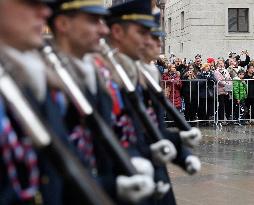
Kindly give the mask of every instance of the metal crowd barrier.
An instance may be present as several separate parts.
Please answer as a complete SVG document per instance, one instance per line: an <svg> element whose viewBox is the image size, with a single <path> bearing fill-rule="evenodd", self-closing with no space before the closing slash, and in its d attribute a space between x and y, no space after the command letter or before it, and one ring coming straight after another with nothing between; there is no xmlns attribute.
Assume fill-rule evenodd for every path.
<svg viewBox="0 0 254 205"><path fill-rule="evenodd" d="M241 105L237 106L233 98L233 80L221 81L213 82L215 81L209 81L202 79L194 79L190 80L162 80L161 85L164 91L166 97L168 97L175 106L176 92L180 92L181 101L181 108L178 108L179 110L184 116L188 114L192 110L187 110L193 108L188 106L186 111L186 104L185 99L183 93L183 87L179 88L179 83L186 86L186 82L188 82L189 97L189 101L197 104L191 105L197 107L194 119L186 119L188 122L208 125L208 123L212 125L220 125L228 123L237 124L243 122L252 122L254 119L254 113L251 112L251 106L247 108L245 102ZM220 91L220 86L223 84L228 84L226 87L227 94L222 98ZM254 83L254 79L244 79L246 85L247 97L248 95L248 87L250 83ZM165 122L174 122L170 118L170 116L165 116ZM195 90L192 90L196 88L196 96L192 96ZM201 117L202 112L205 117L207 118L203 119ZM224 106L222 104L224 99ZM241 113L245 111L245 114ZM220 113L223 111L223 114Z"/></svg>
<svg viewBox="0 0 254 205"><path fill-rule="evenodd" d="M248 106L247 104L248 94L248 88L251 83L252 83L254 87L254 79L244 79L243 82L246 86L246 92L247 98L239 103L237 103L234 94L236 91L233 85L235 80L231 80L217 81L216 90L217 107L217 111L218 115L215 116L217 116L216 123L218 125L222 125L223 123L240 124L238 125L252 123L254 118L254 113L252 113L252 105ZM226 92L226 96L225 94L220 92L220 86L224 84L225 85L226 83L226 86L224 86ZM220 113L222 113L222 111L225 111L221 114L220 118ZM238 89L237 92L241 92Z"/></svg>

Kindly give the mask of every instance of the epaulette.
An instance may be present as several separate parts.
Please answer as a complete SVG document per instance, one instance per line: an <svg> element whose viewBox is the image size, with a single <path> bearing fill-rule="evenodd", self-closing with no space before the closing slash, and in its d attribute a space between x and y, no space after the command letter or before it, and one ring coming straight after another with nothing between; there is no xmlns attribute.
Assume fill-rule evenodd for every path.
<svg viewBox="0 0 254 205"><path fill-rule="evenodd" d="M116 56L116 60L117 60L119 64L121 64L127 74L134 85L136 86L139 81L139 72L137 67L136 66L135 61L131 59L131 58L126 55L122 53L118 53Z"/></svg>
<svg viewBox="0 0 254 205"><path fill-rule="evenodd" d="M21 89L25 89L29 88L33 93L39 101L42 100L45 95L45 90L41 88L39 84L32 78L31 73L30 75L27 69L26 71L25 65L24 65L17 59L13 56L8 53L5 49L0 49L0 62L2 66L3 66L5 70L14 80ZM39 77L44 78L46 75L41 76L41 73L38 73ZM39 53L36 52L38 51L32 51L37 55L38 53L38 57L40 57ZM41 80L45 82L42 82L46 84L46 79L47 78ZM42 85L45 86L47 85Z"/></svg>

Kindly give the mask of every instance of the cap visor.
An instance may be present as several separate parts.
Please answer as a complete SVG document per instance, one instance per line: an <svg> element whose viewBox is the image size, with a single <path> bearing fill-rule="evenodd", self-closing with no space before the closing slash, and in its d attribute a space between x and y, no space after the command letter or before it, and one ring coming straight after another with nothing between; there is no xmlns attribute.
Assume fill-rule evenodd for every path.
<svg viewBox="0 0 254 205"><path fill-rule="evenodd" d="M140 24L146 27L151 28L158 26L157 25L154 21L150 20L138 20L136 21L139 25Z"/></svg>
<svg viewBox="0 0 254 205"><path fill-rule="evenodd" d="M166 33L161 31L155 31L151 32L152 37L153 36L160 37L165 37L166 35Z"/></svg>
<svg viewBox="0 0 254 205"><path fill-rule="evenodd" d="M82 7L79 9L80 11L92 14L101 15L108 15L110 14L109 10L105 8L102 6L85 6L87 7Z"/></svg>

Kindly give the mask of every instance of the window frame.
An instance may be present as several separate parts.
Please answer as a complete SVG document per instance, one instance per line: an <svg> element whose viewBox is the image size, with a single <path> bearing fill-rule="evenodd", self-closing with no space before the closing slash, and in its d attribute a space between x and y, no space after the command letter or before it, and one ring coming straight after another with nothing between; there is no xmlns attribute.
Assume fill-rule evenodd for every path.
<svg viewBox="0 0 254 205"><path fill-rule="evenodd" d="M225 19L224 29L225 37L233 37L231 38L238 37L242 37L253 38L254 36L253 31L254 31L252 26L254 21L253 20L253 14L252 9L254 8L253 6L249 4L244 4L244 3L242 4L228 4L224 9L225 16L224 21ZM231 8L245 8L249 9L248 16L249 14L249 20L248 18L249 23L248 28L249 32L229 32L228 26L229 20L228 10Z"/></svg>
<svg viewBox="0 0 254 205"><path fill-rule="evenodd" d="M250 14L249 16L250 9L248 8L228 8L228 32L231 33L249 33L250 25L250 18L249 20ZM246 31L241 31L240 29L240 25L239 21L240 17L240 10L242 9L247 10L247 29ZM236 31L230 31L229 24L229 20L230 18L229 13L230 15L230 10L236 10ZM245 17L246 19L246 16L244 16Z"/></svg>

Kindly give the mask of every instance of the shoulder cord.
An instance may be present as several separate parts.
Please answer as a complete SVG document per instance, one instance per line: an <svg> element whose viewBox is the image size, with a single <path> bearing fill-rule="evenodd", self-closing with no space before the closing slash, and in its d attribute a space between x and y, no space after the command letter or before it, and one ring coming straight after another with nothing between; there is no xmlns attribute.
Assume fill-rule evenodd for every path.
<svg viewBox="0 0 254 205"><path fill-rule="evenodd" d="M6 116L4 112L4 108L2 103L0 99L0 107L1 111L0 115L1 133L0 137L1 137L0 141L2 149L3 160L7 167L7 172L11 182L12 187L18 196L21 200L27 200L31 199L35 196L38 191L39 187L39 175L40 175L38 167L37 157L35 151L34 151L30 142L23 137L23 140L19 140L16 134L13 129L9 120ZM29 173L29 183L28 187L23 189L19 180L16 165L15 167L14 159L25 164Z"/></svg>

